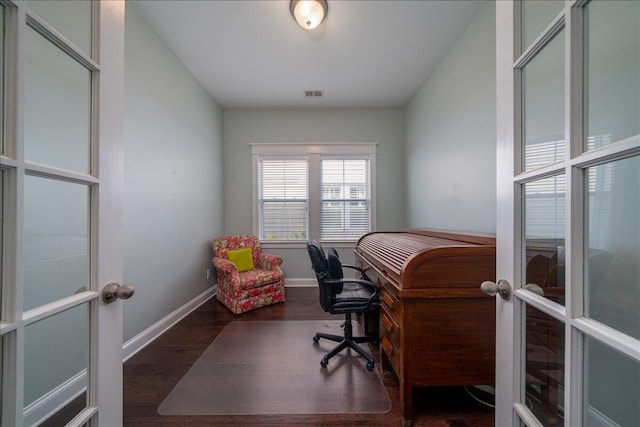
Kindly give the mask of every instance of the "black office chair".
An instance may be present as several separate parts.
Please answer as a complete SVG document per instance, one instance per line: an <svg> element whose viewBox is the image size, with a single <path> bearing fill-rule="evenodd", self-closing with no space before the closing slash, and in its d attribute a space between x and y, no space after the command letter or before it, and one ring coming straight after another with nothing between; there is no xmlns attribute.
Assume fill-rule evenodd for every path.
<svg viewBox="0 0 640 427"><path fill-rule="evenodd" d="M317 241L313 240L307 243L307 248L314 272L318 280L320 304L324 311L333 314L345 314L345 322L341 325L344 330L344 336L322 333L316 333L313 339L316 344L322 338L340 343L321 359L321 366L326 367L330 358L346 348L351 348L367 360L366 368L371 372L374 367L374 358L358 344L362 343L379 341L377 336L371 336L353 337L352 330L351 315L379 311L379 294L377 286L367 279L363 272L355 266L342 265L337 252L334 248L330 248L326 257L321 245ZM360 279L343 277L343 267L355 269L360 272Z"/></svg>

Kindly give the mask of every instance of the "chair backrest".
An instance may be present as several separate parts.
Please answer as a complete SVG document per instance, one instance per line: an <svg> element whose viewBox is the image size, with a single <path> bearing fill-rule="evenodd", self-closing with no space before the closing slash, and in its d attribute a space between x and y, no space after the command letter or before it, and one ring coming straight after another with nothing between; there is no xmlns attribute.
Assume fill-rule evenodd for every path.
<svg viewBox="0 0 640 427"><path fill-rule="evenodd" d="M319 288L319 302L324 311L328 312L331 311L333 302L333 294L334 296L336 291L332 292L332 285L325 283L325 280L333 278L329 270L329 265L323 249L319 242L312 240L307 243L307 249L311 263L317 279Z"/></svg>
<svg viewBox="0 0 640 427"><path fill-rule="evenodd" d="M329 274L332 279L341 279L344 277L343 273L342 264L340 260L339 256L335 248L331 247L328 251L327 261Z"/></svg>
<svg viewBox="0 0 640 427"><path fill-rule="evenodd" d="M307 249L312 266L317 278L320 280L324 280L325 278L329 278L328 263L324 251L321 246L319 242L312 240L307 243Z"/></svg>
<svg viewBox="0 0 640 427"><path fill-rule="evenodd" d="M253 263L257 265L258 259L258 255L261 251L261 247L259 239L254 235L230 235L222 237L215 238L212 244L214 256L223 258L227 258L227 251L250 247L252 250Z"/></svg>

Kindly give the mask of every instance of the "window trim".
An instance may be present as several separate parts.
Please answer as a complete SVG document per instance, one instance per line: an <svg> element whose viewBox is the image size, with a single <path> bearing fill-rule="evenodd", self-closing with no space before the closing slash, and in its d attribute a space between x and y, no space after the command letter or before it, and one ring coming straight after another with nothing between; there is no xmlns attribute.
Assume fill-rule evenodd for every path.
<svg viewBox="0 0 640 427"><path fill-rule="evenodd" d="M377 143L330 143L316 144L294 143L286 144L250 143L252 159L252 207L253 233L259 236L258 175L258 162L260 156L304 156L308 158L309 164L308 180L309 179L308 212L318 212L318 215L309 215L308 226L309 239L313 238L320 239L320 215L322 194L320 167L320 160L333 157L338 158L356 158L367 159L369 163L370 217L371 231L376 231L376 165ZM282 241L278 242L261 240L261 243L274 247L302 247L307 242ZM349 240L342 240L336 241L322 240L323 243L348 244L356 242Z"/></svg>

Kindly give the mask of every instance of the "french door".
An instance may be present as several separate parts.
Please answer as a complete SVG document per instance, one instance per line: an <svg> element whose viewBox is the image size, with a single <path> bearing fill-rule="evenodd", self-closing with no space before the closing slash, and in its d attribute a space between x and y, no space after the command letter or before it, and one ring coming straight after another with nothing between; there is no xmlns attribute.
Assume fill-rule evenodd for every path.
<svg viewBox="0 0 640 427"><path fill-rule="evenodd" d="M59 413L66 406L64 423L71 425L97 425L114 426L122 423L122 303L108 304L101 298L101 290L108 282L119 283L122 278L121 240L122 132L124 39L124 1L15 1L1 0L0 4L1 92L1 165L0 169L2 222L0 341L2 363L1 424L8 426L36 425Z"/></svg>
<svg viewBox="0 0 640 427"><path fill-rule="evenodd" d="M640 1L548 1L516 0L496 2L498 133L498 180L497 277L513 289L497 299L496 425L640 426Z"/></svg>

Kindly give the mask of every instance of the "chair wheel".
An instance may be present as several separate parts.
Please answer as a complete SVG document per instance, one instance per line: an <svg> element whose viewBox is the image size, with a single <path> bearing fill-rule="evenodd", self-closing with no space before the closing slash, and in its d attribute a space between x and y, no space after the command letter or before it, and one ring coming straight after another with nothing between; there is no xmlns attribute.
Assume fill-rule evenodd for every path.
<svg viewBox="0 0 640 427"><path fill-rule="evenodd" d="M314 343L318 343L319 342L319 338L316 334L313 338Z"/></svg>
<svg viewBox="0 0 640 427"><path fill-rule="evenodd" d="M323 368L326 368L328 364L328 360L326 357L322 359L320 363Z"/></svg>
<svg viewBox="0 0 640 427"><path fill-rule="evenodd" d="M369 361L371 362L367 362L366 367L368 371L373 371L374 367L374 361Z"/></svg>

